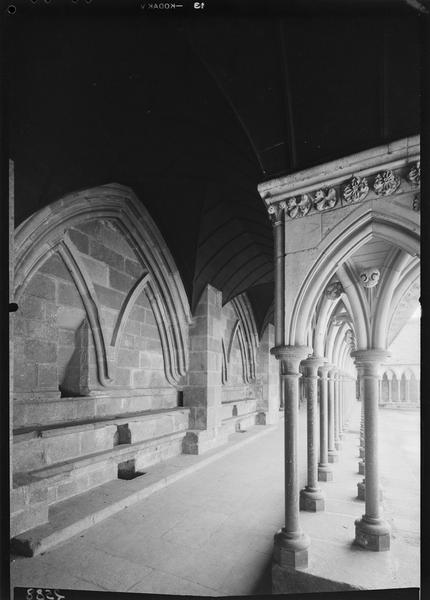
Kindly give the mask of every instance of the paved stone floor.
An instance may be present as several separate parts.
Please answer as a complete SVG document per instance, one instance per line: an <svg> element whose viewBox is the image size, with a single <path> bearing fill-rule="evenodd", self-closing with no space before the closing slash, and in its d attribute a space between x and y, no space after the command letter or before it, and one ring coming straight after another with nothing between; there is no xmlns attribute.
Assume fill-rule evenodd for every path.
<svg viewBox="0 0 430 600"><path fill-rule="evenodd" d="M260 437L194 473L113 516L76 537L34 558L16 557L11 564L12 585L172 594L217 596L270 593L270 570L273 535L283 523L283 433L281 424L273 433ZM381 410L381 470L385 512L393 531L391 552L373 553L352 546L354 519L363 513L364 503L356 500L356 483L363 478L357 474L359 407L357 403L344 444L341 461L334 465L335 481L323 484L327 495L326 513L301 513L302 527L312 538L310 572L318 576L331 578L368 588L419 587L419 412Z"/></svg>

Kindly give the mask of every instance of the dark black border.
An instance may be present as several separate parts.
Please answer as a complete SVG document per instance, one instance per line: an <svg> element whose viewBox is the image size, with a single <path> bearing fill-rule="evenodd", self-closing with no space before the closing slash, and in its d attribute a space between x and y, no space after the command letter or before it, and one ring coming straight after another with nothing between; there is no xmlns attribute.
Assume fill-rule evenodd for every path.
<svg viewBox="0 0 430 600"><path fill-rule="evenodd" d="M422 62L421 67L421 161L423 165L421 188L423 242L421 306L422 310L422 371L425 375L427 348L430 347L430 325L427 309L429 297L427 239L430 230L429 211L430 190L429 129L430 80L430 0L206 0L204 9L194 9L194 0L178 0L183 8L155 10L148 5L159 3L145 0L65 0L2 0L0 4L0 170L0 255L2 274L0 278L0 293L3 317L0 321L0 340L1 377L0 414L1 490L0 494L1 526L0 599L10 598L9 553L9 484L9 387L8 364L9 351L8 238L8 150L7 129L8 115L5 97L8 64L5 40L8 34L8 22L22 15L35 17L35 27L39 19L59 18L117 18L126 17L167 19L178 18L208 18L212 16L251 17L262 19L269 17L303 16L313 18L331 13L337 15L374 17L378 16L419 14L421 25ZM422 516L421 593L424 599L430 591L430 574L425 558L425 543L428 539L427 499L428 459L429 442L426 433L426 426L428 422L427 391L430 387L424 375L422 379L421 430L421 512ZM417 588L343 592L278 595L288 600L416 600L421 596ZM94 599L131 600L139 598L185 598L181 596L68 590L64 590L67 600L90 600ZM21 591L27 588L16 588L15 599L25 598ZM15 12L10 15L9 6L15 7ZM236 598L255 598L255 596L240 596ZM163 2L170 5L176 2Z"/></svg>

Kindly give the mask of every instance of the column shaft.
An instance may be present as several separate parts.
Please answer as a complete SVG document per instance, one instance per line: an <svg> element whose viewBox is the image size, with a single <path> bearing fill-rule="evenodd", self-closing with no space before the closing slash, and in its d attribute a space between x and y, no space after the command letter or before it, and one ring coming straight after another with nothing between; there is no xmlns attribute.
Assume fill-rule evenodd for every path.
<svg viewBox="0 0 430 600"><path fill-rule="evenodd" d="M328 459L330 463L337 462L338 460L338 453L335 447L335 403L334 390L335 392L334 375L332 371L329 375L328 386Z"/></svg>
<svg viewBox="0 0 430 600"><path fill-rule="evenodd" d="M298 381L299 374L283 375L284 387L284 408L285 416L284 420L285 430L285 488L286 492L285 497L285 530L293 533L299 531L299 497L298 482L297 453L298 439L297 433L298 425L298 396L299 394Z"/></svg>
<svg viewBox="0 0 430 600"><path fill-rule="evenodd" d="M305 385L307 401L307 484L300 494L300 507L302 510L317 511L324 509L324 496L318 484L318 478L317 417L318 406L317 402L318 380L317 371L319 366L323 361L317 357L313 357L301 362L306 374Z"/></svg>
<svg viewBox="0 0 430 600"><path fill-rule="evenodd" d="M299 521L299 502L298 451L299 382L299 365L301 360L307 357L311 348L291 346L274 347L271 351L281 362L281 375L284 392L284 409L285 417L284 422L285 478L285 526L275 535L274 556L275 562L284 567L308 567L308 554L307 550L310 544L310 538L301 531Z"/></svg>
<svg viewBox="0 0 430 600"><path fill-rule="evenodd" d="M378 441L378 383L379 383L377 375L364 375L364 434L366 465L366 485L365 504L366 516L376 519L380 518L379 487Z"/></svg>
<svg viewBox="0 0 430 600"><path fill-rule="evenodd" d="M354 351L353 355L361 367L362 392L364 407L364 433L365 455L365 513L361 519L356 521L356 542L361 546L374 551L388 550L390 546L389 526L383 521L380 503L379 474L378 439L379 391L379 369L382 359L386 357L387 353L380 350Z"/></svg>
<svg viewBox="0 0 430 600"><path fill-rule="evenodd" d="M325 366L320 369L321 374L319 379L320 389L320 461L318 467L318 481L331 481L333 478L333 473L328 458L328 383L327 374L328 368Z"/></svg>
<svg viewBox="0 0 430 600"><path fill-rule="evenodd" d="M409 403L410 401L410 380L406 378L405 379L405 402Z"/></svg>

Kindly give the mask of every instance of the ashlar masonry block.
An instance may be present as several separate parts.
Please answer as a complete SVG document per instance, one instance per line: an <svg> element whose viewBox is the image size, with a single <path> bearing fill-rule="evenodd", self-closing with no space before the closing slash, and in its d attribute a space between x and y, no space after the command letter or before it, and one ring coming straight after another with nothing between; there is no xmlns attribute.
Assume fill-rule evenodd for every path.
<svg viewBox="0 0 430 600"><path fill-rule="evenodd" d="M187 374L184 390L184 406L190 407L190 428L207 432L203 438L196 435L188 438L183 446L183 452L196 454L212 446L208 438L215 439L221 419L221 390L220 371L222 346L221 341L222 330L221 326L222 294L211 286L207 286L202 295L195 311L193 323L190 327L190 368ZM199 449L199 444L204 438L204 444Z"/></svg>

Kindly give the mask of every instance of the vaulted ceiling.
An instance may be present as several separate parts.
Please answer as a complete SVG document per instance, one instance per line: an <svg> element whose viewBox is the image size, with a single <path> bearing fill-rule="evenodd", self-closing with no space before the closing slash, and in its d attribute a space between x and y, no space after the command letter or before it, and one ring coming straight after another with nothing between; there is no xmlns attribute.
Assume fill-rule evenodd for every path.
<svg viewBox="0 0 430 600"><path fill-rule="evenodd" d="M207 282L222 290L224 302L247 290L260 327L273 297L273 244L271 227L256 187L259 182L419 132L420 54L421 27L413 9L396 16L285 16L278 18L213 17L205 19L137 19L133 17L56 18L53 11L46 19L31 10L18 15L8 23L7 84L10 156L15 162L16 225L40 208L71 191L116 181L131 187L155 219L177 263L191 304L195 305Z"/></svg>

